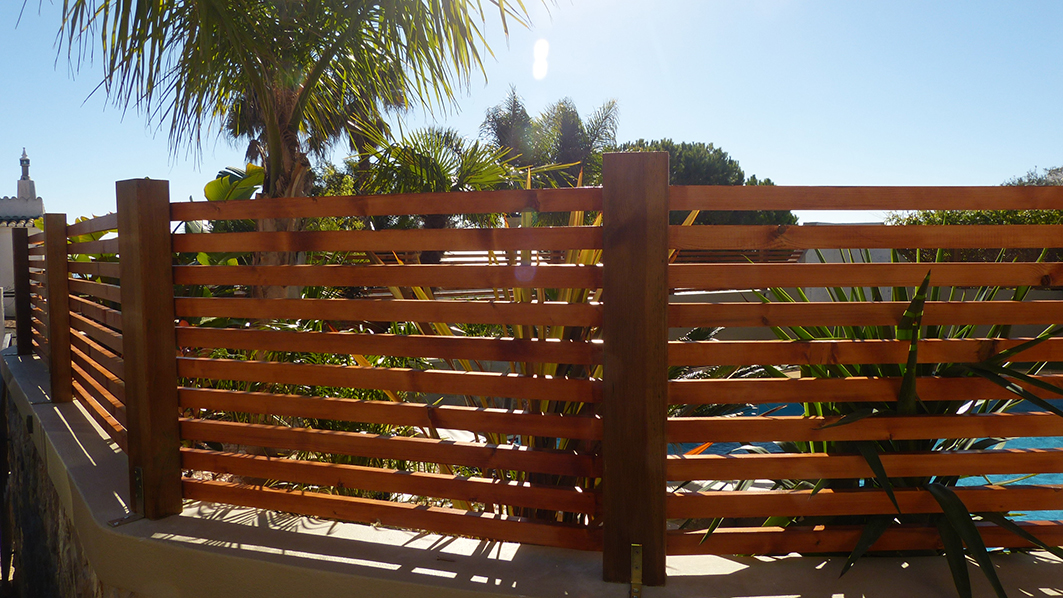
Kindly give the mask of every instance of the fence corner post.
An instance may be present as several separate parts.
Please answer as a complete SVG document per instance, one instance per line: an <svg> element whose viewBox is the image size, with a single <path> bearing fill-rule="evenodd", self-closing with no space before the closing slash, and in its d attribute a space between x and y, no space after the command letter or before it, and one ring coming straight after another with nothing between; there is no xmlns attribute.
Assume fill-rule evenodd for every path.
<svg viewBox="0 0 1063 598"><path fill-rule="evenodd" d="M12 230L12 247L15 293L16 341L18 356L33 355L32 337L29 271L28 234L27 228L17 227Z"/></svg>
<svg viewBox="0 0 1063 598"><path fill-rule="evenodd" d="M46 284L48 311L48 325L49 367L51 387L51 401L56 402L68 402L72 400L72 368L71 364L69 292L66 214L53 214L44 214L45 254Z"/></svg>
<svg viewBox="0 0 1063 598"><path fill-rule="evenodd" d="M666 152L605 154L603 164L603 302L604 378L602 455L603 575L605 581L627 583L631 581L633 544L641 544L643 553L643 583L652 586L665 584L666 518L665 508L667 446L665 432L667 409L668 198L669 156Z"/></svg>
<svg viewBox="0 0 1063 598"><path fill-rule="evenodd" d="M181 512L182 500L175 329L174 320L173 281L168 182L163 180L136 179L116 182L118 220L125 390L127 421L130 494L133 510L150 519L156 519Z"/></svg>

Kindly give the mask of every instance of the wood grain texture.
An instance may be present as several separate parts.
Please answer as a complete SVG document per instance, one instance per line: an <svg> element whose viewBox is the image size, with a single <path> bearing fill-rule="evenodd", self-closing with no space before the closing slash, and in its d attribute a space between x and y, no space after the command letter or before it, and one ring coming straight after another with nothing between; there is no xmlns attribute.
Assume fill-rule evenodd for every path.
<svg viewBox="0 0 1063 598"><path fill-rule="evenodd" d="M992 210L1063 209L1063 194L1059 188L1006 186L982 187L898 187L876 186L854 187L812 186L671 186L669 190L670 210L874 210L888 211L907 210Z"/></svg>
<svg viewBox="0 0 1063 598"><path fill-rule="evenodd" d="M65 214L44 214L47 283L46 288L49 315L48 324L49 367L51 386L50 398L54 402L68 402L72 400L70 343L69 282L66 253L67 239Z"/></svg>
<svg viewBox="0 0 1063 598"><path fill-rule="evenodd" d="M121 312L84 299L79 297L71 296L70 299L71 310L119 332L122 330Z"/></svg>
<svg viewBox="0 0 1063 598"><path fill-rule="evenodd" d="M544 250L601 249L601 227L535 227L531 228L391 229L383 230L273 232L193 234L176 234L172 236L173 250L179 252L311 251L392 252L419 251Z"/></svg>
<svg viewBox="0 0 1063 598"><path fill-rule="evenodd" d="M379 522L383 525L425 530L430 532L583 550L598 550L601 545L599 534L582 526L537 521L492 514L470 512L440 507L431 507L410 503L390 502L301 491L288 491L220 482L214 482L184 479L184 496L196 500L232 504L333 519L366 523Z"/></svg>
<svg viewBox="0 0 1063 598"><path fill-rule="evenodd" d="M493 505L510 505L577 513L594 514L597 507L597 494L577 488L568 488L476 477L468 477L289 459L278 459L255 455L226 453L193 449L182 449L182 466L188 469L315 485L417 496L434 497Z"/></svg>
<svg viewBox="0 0 1063 598"><path fill-rule="evenodd" d="M673 264L669 266L669 287L711 290L744 289L764 289L774 287L803 287L900 286L917 287L930 270L932 286L956 286L961 287L995 285L1006 287L1024 286L1047 287L1063 285L1063 263L1018 262L1014 263L949 263L927 264L908 263L834 264L807 263L791 264L768 263L748 264Z"/></svg>
<svg viewBox="0 0 1063 598"><path fill-rule="evenodd" d="M86 234L109 231L116 231L118 227L118 214L113 212L108 214L72 224L68 226L68 236L72 237Z"/></svg>
<svg viewBox="0 0 1063 598"><path fill-rule="evenodd" d="M598 343L555 339L533 340L505 338L449 337L439 336L376 334L337 332L308 332L205 328L182 326L177 328L177 341L180 347L199 347L343 354L380 355L497 361L578 364L601 364L602 345Z"/></svg>
<svg viewBox="0 0 1063 598"><path fill-rule="evenodd" d="M857 454L786 454L708 455L670 456L667 463L669 480L755 479L839 479L871 477L873 473L862 456ZM963 476L972 475L1057 473L1063 470L1063 449L1002 449L997 450L914 453L885 453L879 456L884 468L891 477Z"/></svg>
<svg viewBox="0 0 1063 598"><path fill-rule="evenodd" d="M249 201L173 203L171 207L171 217L173 221L351 216L436 214L466 214L510 212L601 211L601 188L579 188L575 189L549 189L382 195L376 196L349 196L301 198L263 198Z"/></svg>
<svg viewBox="0 0 1063 598"><path fill-rule="evenodd" d="M76 346L72 346L72 351L73 363L78 366L120 402L124 404L125 396L125 385L123 381L105 368L93 360Z"/></svg>
<svg viewBox="0 0 1063 598"><path fill-rule="evenodd" d="M813 495L811 490L789 490L758 492L717 491L672 493L667 496L667 517L672 518L760 517L781 516L834 516L884 514L896 515L897 511L887 494L880 490L863 490L839 491L824 489ZM1043 485L1014 485L953 488L954 493L972 513L1063 509L1063 486ZM942 513L940 505L930 493L924 490L911 488L895 488L894 494L902 513Z"/></svg>
<svg viewBox="0 0 1063 598"><path fill-rule="evenodd" d="M726 379L678 380L669 382L669 404L756 404L802 402L894 402L899 395L901 379L853 377L833 379L806 378L798 379ZM922 401L953 401L959 396L969 400L1016 398L1013 393L983 378L977 377L958 378L920 377L915 383ZM1063 388L1063 374L1037 376L1040 381ZM1019 382L1022 387L1031 388L1035 393L1044 392Z"/></svg>
<svg viewBox="0 0 1063 598"><path fill-rule="evenodd" d="M605 154L603 165L603 286L604 394L602 503L604 528L603 578L607 581L626 583L631 580L631 545L643 545L643 582L649 585L665 584L665 539L664 494L666 445L664 420L667 402L667 369L668 153L639 153L635 154Z"/></svg>
<svg viewBox="0 0 1063 598"><path fill-rule="evenodd" d="M79 313L75 312L71 312L71 328L83 333L97 342L113 351L117 354L123 353L123 344L122 335L85 317Z"/></svg>
<svg viewBox="0 0 1063 598"><path fill-rule="evenodd" d="M849 553L854 548L863 530L863 526L817 526L784 528L772 527L750 528L720 528L706 539L704 532L670 532L668 539L669 555L702 554L730 555L735 554L782 555L794 552L819 553ZM871 548L871 552L911 550L942 550L942 544L937 527L894 526L886 531ZM1013 533L992 524L975 523L987 547L1035 548L1034 546ZM1024 521L1017 524L1026 531L1050 545L1063 545L1063 523L1050 521Z"/></svg>
<svg viewBox="0 0 1063 598"><path fill-rule="evenodd" d="M184 377L267 382L321 386L384 389L399 391L511 398L533 400L579 402L600 402L600 385L591 380L559 378L488 372L473 372L442 370L415 370L403 368L377 368L369 367L210 359L180 357L178 361L178 374Z"/></svg>
<svg viewBox="0 0 1063 598"><path fill-rule="evenodd" d="M80 279L71 279L69 282L69 288L71 293L84 295L107 301L111 301L117 303L121 303L121 286Z"/></svg>
<svg viewBox="0 0 1063 598"><path fill-rule="evenodd" d="M867 302L749 303L681 303L669 305L669 325L673 327L702 327L721 326L725 327L810 326L877 326L898 324L909 302ZM1063 301L1045 300L1028 301L926 301L922 323L926 325L1014 325L1029 324L1052 325L1063 321Z"/></svg>
<svg viewBox="0 0 1063 598"><path fill-rule="evenodd" d="M601 420L593 417L566 416L511 410L379 401L192 388L182 387L179 393L181 407L219 411L252 413L416 427L424 429L457 429L477 432L594 440L601 440Z"/></svg>
<svg viewBox="0 0 1063 598"><path fill-rule="evenodd" d="M241 298L177 298L174 303L178 317L225 317L279 319L314 319L344 321L422 321L456 323L507 324L528 324L554 326L576 326L593 327L601 325L601 303L568 304L559 302L529 303L502 301L440 301L360 299L263 299Z"/></svg>
<svg viewBox="0 0 1063 598"><path fill-rule="evenodd" d="M12 264L14 280L16 332L15 339L18 355L32 355L32 337L30 291L30 279L28 245L26 228L17 227L12 230Z"/></svg>
<svg viewBox="0 0 1063 598"><path fill-rule="evenodd" d="M88 413L123 451L128 451L128 431L102 406L75 380L72 384L73 396L84 405Z"/></svg>
<svg viewBox="0 0 1063 598"><path fill-rule="evenodd" d="M117 254L119 246L119 238L112 238L98 241L90 241L75 243L71 243L67 245L67 254Z"/></svg>
<svg viewBox="0 0 1063 598"><path fill-rule="evenodd" d="M562 476L597 477L600 469L598 458L592 454L573 451L537 449L513 445L491 445L468 442L350 432L192 419L180 419L181 439L240 444L305 451L323 452L365 457L373 459L390 459L475 467L484 470L498 469L537 472Z"/></svg>
<svg viewBox="0 0 1063 598"><path fill-rule="evenodd" d="M949 415L931 415L886 417L872 416L840 426L825 428L821 427L839 421L839 417L802 417L798 416L675 418L668 419L668 441L684 443L712 441L717 442L769 442L783 440L831 441L836 440L913 440L918 439L1063 436L1063 418L1047 412Z"/></svg>
<svg viewBox="0 0 1063 598"><path fill-rule="evenodd" d="M72 349L76 348L93 361L100 365L118 379L124 380L126 369L124 359L80 332L77 332L71 335L71 341Z"/></svg>
<svg viewBox="0 0 1063 598"><path fill-rule="evenodd" d="M668 365L836 364L903 363L906 359L910 343L905 340L873 340L802 341L673 341L668 343ZM987 359L1007 349L1017 346L1031 339L925 339L918 342L918 363L976 363ZM1063 338L1050 338L1016 355L1018 361L1063 361Z"/></svg>
<svg viewBox="0 0 1063 598"><path fill-rule="evenodd" d="M173 268L175 284L193 285L310 286L342 287L347 286L427 286L445 288L471 288L476 289L526 287L571 288L599 288L601 284L601 267L564 264L549 264L530 266L437 265L379 265L357 266L334 265L260 266L177 266Z"/></svg>
<svg viewBox="0 0 1063 598"><path fill-rule="evenodd" d="M91 397L119 424L124 428L127 426L126 410L123 404L112 394L82 368L75 353L75 360L72 366L75 382L84 394Z"/></svg>
<svg viewBox="0 0 1063 598"><path fill-rule="evenodd" d="M148 518L155 519L182 512L182 498L179 429L177 419L178 408L173 303L172 254L170 244L170 208L167 181L140 179L116 183L121 264L120 302L122 306L123 329L125 398L129 423L129 457L131 496L138 497L134 472L139 469L143 483L142 502L134 499L134 510Z"/></svg>
<svg viewBox="0 0 1063 598"><path fill-rule="evenodd" d="M120 275L120 264L117 262L68 262L69 272L87 275L104 277L117 279Z"/></svg>

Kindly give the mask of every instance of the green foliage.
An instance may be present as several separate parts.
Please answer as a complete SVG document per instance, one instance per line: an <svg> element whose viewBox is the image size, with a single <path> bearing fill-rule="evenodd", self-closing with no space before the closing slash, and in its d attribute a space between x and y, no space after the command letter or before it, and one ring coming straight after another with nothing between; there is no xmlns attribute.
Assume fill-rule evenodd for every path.
<svg viewBox="0 0 1063 598"><path fill-rule="evenodd" d="M204 196L209 201L250 200L263 185L265 173L264 169L249 162L244 170L230 167L218 173L217 177L204 186Z"/></svg>
<svg viewBox="0 0 1063 598"><path fill-rule="evenodd" d="M354 147L357 135L378 127L384 108L418 102L427 105L448 101L474 70L482 70L481 52L487 50L481 26L492 12L469 0L378 0L353 4L344 0L320 0L312 2L262 2L253 0L70 0L63 3L63 19L59 36L75 65L98 51L104 70L102 85L115 106L140 108L152 119L168 119L171 147L198 146L206 128L225 122L231 133L259 138L266 171L264 191L270 197L305 195L309 185L307 151L321 151L346 136ZM521 1L493 0L504 29L510 22L526 25L527 13Z"/></svg>
<svg viewBox="0 0 1063 598"><path fill-rule="evenodd" d="M481 126L481 135L496 147L519 169L545 165L563 165L558 169L533 178L533 186L558 187L578 184L589 185L600 184L602 151L615 144L615 137L619 119L619 110L615 100L609 100L587 117L581 118L575 103L568 97L548 106L537 118L531 118L514 87L500 104L488 110Z"/></svg>
<svg viewBox="0 0 1063 598"><path fill-rule="evenodd" d="M625 143L617 147L617 151L669 152L670 185L729 185L774 186L770 179L758 179L754 174L747 179L738 162L729 156L726 152L710 143L677 143L669 139L649 141L641 139ZM773 224L797 224L797 218L790 211L703 211L698 214L694 224L700 225L719 224L742 225ZM687 212L671 212L671 224L681 224L686 216Z"/></svg>

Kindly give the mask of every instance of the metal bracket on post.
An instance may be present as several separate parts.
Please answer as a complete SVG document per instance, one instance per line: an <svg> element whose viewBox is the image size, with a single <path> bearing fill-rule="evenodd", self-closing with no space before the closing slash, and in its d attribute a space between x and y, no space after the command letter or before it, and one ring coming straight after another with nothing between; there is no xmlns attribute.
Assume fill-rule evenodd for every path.
<svg viewBox="0 0 1063 598"><path fill-rule="evenodd" d="M134 508L134 512L143 515L145 511L145 501L144 486L143 471L141 467L133 467L133 483L132 485L134 493L133 500Z"/></svg>
<svg viewBox="0 0 1063 598"><path fill-rule="evenodd" d="M630 588L630 598L642 598L643 569L643 548L641 544L631 544L631 565Z"/></svg>

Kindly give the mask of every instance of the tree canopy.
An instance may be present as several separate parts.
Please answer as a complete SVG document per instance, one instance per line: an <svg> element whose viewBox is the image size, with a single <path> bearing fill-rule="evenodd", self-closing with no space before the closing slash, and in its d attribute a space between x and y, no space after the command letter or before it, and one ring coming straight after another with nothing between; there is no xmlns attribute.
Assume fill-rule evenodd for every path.
<svg viewBox="0 0 1063 598"><path fill-rule="evenodd" d="M617 147L617 151L669 152L670 185L774 185L770 178L758 179L754 174L747 179L739 163L726 152L710 143L677 143L669 139L648 141L641 139L625 143ZM737 225L768 224L797 224L797 218L789 211L702 211L697 218L694 224L733 224ZM686 213L672 212L673 225L681 223Z"/></svg>
<svg viewBox="0 0 1063 598"><path fill-rule="evenodd" d="M451 98L457 86L465 85L472 70L482 69L483 33L479 27L487 18L480 3L472 0L378 0L354 3L344 0L64 0L61 38L75 64L98 51L104 66L103 87L115 106L140 108L151 121L168 122L171 148L197 147L209 126L228 123L233 133L250 137L262 146L266 170L264 189L266 196L302 196L310 189L308 150L324 148L345 136L349 139L379 122L381 111L389 106L406 106L411 100L435 105ZM526 23L526 12L520 0L492 0L503 23Z"/></svg>

